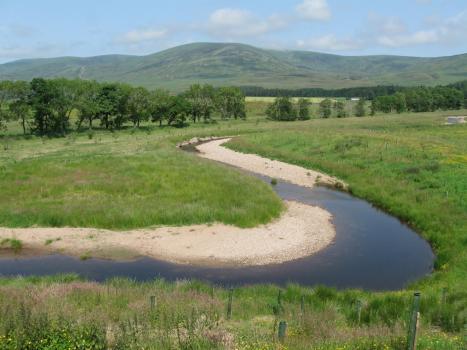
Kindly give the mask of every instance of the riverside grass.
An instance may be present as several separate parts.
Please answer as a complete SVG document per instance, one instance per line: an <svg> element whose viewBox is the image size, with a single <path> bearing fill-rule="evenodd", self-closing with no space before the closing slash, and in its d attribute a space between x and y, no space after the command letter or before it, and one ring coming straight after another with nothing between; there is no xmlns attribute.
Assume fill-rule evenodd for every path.
<svg viewBox="0 0 467 350"><path fill-rule="evenodd" d="M322 120L306 123L289 124L287 128L246 135L233 140L226 146L235 150L259 155L318 170L337 177L348 183L353 194L364 199L407 222L429 241L437 254L436 273L420 282L419 286L444 283L466 287L467 263L467 157L467 128L463 125L452 127L444 125L445 119L443 113L428 113L361 118Z"/></svg>
<svg viewBox="0 0 467 350"><path fill-rule="evenodd" d="M124 279L115 279L102 283L86 282L73 275L64 276L0 279L0 311L4 317L0 318L0 349L139 349L311 349L329 350L334 349L406 349L406 329L412 298L410 292L368 293L348 290L339 292L325 287L305 288L294 285L283 288L278 308L279 288L269 285L234 288L231 319L226 318L229 290L194 281L183 280L175 283L162 280L140 283ZM449 291L444 302L434 290L423 295L421 307L422 321L419 332L418 349L463 350L462 336L454 333L459 326L451 316L462 306L455 303L460 296ZM277 340L277 322L284 319L288 324L287 336L283 345ZM359 324L356 309L356 300L361 300L363 306ZM153 295L156 303L150 302Z"/></svg>
<svg viewBox="0 0 467 350"><path fill-rule="evenodd" d="M172 152L176 143L194 136L224 136L241 135L228 146L320 170L339 177L348 183L353 193L397 215L409 223L434 246L438 259L435 273L399 292L368 292L353 290L339 291L329 288L319 287L314 289L289 286L283 290L284 313L276 316L273 312L279 288L272 286L241 287L235 290L232 321L224 320L228 290L193 281L139 283L123 280L115 280L102 284L81 281L72 276L0 279L0 312L9 317L0 319L0 349L14 349L17 343L52 337L52 341L64 342L56 325L62 325L73 340L82 337L105 347L109 341L117 348L148 348L203 349L228 348L231 340L238 349L342 349L405 349L406 324L414 289L422 291L422 325L418 349L464 349L462 331L467 309L466 272L465 148L466 125L444 126L448 112L418 114L386 115L364 118L335 119L288 123L276 123L257 116L245 122L223 122L212 125L203 124L181 130L152 128L148 126L139 131L131 129L113 134L95 131L91 140L85 132L58 139L25 138L11 134L1 140L8 150L0 154L2 167L40 159L72 160L75 154L92 158L97 153L117 159L146 152ZM285 319L290 326L285 346L278 344L273 336L275 319ZM150 294L158 298L158 315L146 316ZM355 309L358 299L363 301L361 324L357 326ZM32 332L37 338L28 338L20 331L31 327L45 331ZM307 315L300 319L300 299L304 295ZM233 170L214 164L226 174ZM96 345L82 348L103 348Z"/></svg>
<svg viewBox="0 0 467 350"><path fill-rule="evenodd" d="M11 142L10 149L1 156L0 165L0 227L28 227L36 225L43 227L90 227L112 229L127 229L166 225L183 225L220 222L241 227L251 227L268 222L280 215L283 207L281 201L268 186L259 181L227 167L220 167L210 162L201 160L175 149L174 145L158 135L150 135L143 133L132 134L128 132L120 134L99 134L95 142L84 135L74 135L65 139L19 140Z"/></svg>

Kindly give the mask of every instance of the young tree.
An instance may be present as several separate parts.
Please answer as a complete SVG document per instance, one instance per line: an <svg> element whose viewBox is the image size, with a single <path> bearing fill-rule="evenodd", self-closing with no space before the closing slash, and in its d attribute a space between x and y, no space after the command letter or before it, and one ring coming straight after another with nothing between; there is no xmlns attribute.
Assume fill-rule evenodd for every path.
<svg viewBox="0 0 467 350"><path fill-rule="evenodd" d="M99 93L97 97L98 108L98 115L102 125L107 129L120 128L126 120L128 115L127 105L130 88L124 85L113 83L108 83L102 85Z"/></svg>
<svg viewBox="0 0 467 350"><path fill-rule="evenodd" d="M331 108L332 106L332 101L329 99L325 99L321 101L319 105L319 113L322 119L323 118L328 118L331 116L332 112Z"/></svg>
<svg viewBox="0 0 467 350"><path fill-rule="evenodd" d="M193 107L189 104L191 103L182 96L170 96L169 101L169 105L167 117L168 125L174 125L178 127L181 127L185 125L186 119Z"/></svg>
<svg viewBox="0 0 467 350"><path fill-rule="evenodd" d="M133 123L133 125L139 127L141 121L145 121L149 119L150 109L150 94L145 88L139 87L131 89L129 94L128 101L128 112L129 118Z"/></svg>
<svg viewBox="0 0 467 350"><path fill-rule="evenodd" d="M345 109L345 103L342 101L336 101L334 105L334 107L336 111L336 116L339 118L343 118L347 117L347 113Z"/></svg>
<svg viewBox="0 0 467 350"><path fill-rule="evenodd" d="M197 84L191 86L185 93L184 96L190 104L191 108L190 114L194 123L198 122L203 118L205 122L209 120L214 109L214 102L215 92L214 88L210 85L206 84L202 86Z"/></svg>
<svg viewBox="0 0 467 350"><path fill-rule="evenodd" d="M365 99L361 98L356 105L354 109L355 116L360 117L362 117L366 115L366 111L365 104L366 103Z"/></svg>
<svg viewBox="0 0 467 350"><path fill-rule="evenodd" d="M31 110L29 103L30 90L29 83L22 81L17 81L12 84L12 99L10 104L9 109L11 113L12 119L19 120L23 131L23 135L26 135L32 115Z"/></svg>
<svg viewBox="0 0 467 350"><path fill-rule="evenodd" d="M267 115L269 119L281 121L292 121L297 119L297 114L290 97L277 97L275 101L270 105L268 107L266 111L266 115Z"/></svg>
<svg viewBox="0 0 467 350"><path fill-rule="evenodd" d="M89 130L92 130L93 126L93 121L99 118L99 96L101 89L100 84L94 81L86 81L82 80L78 86L79 94L79 98L76 104L76 110L78 111L78 115L77 128L79 129L84 121L87 121Z"/></svg>
<svg viewBox="0 0 467 350"><path fill-rule="evenodd" d="M378 98L374 98L371 100L370 111L370 115L373 116L375 115L377 110L378 110L377 99Z"/></svg>
<svg viewBox="0 0 467 350"><path fill-rule="evenodd" d="M9 113L9 108L11 99L12 91L12 83L9 81L0 81L0 130L2 130L6 129L6 123L9 118L10 114Z"/></svg>
<svg viewBox="0 0 467 350"><path fill-rule="evenodd" d="M159 122L159 126L162 126L163 120L168 118L170 108L172 99L168 91L160 89L150 92L150 97L149 112L152 122Z"/></svg>
<svg viewBox="0 0 467 350"><path fill-rule="evenodd" d="M310 118L310 112L309 107L310 103L308 99L302 98L300 98L297 103L298 115L298 119L301 120L309 120Z"/></svg>
<svg viewBox="0 0 467 350"><path fill-rule="evenodd" d="M400 92L397 92L393 97L393 101L394 107L397 113L400 113L398 114L405 112L407 109L406 99L404 94Z"/></svg>
<svg viewBox="0 0 467 350"><path fill-rule="evenodd" d="M79 89L80 81L76 80L69 80L61 78L47 81L51 85L51 89L55 92L55 95L53 107L55 111L55 122L54 131L63 135L66 133L69 126L69 122L71 114L76 107L79 97Z"/></svg>
<svg viewBox="0 0 467 350"><path fill-rule="evenodd" d="M28 100L33 112L34 117L33 126L34 131L40 135L44 135L50 133L55 132L55 127L60 123L56 123L56 112L54 109L57 100L58 92L55 85L42 78L34 78L31 82L31 92Z"/></svg>
<svg viewBox="0 0 467 350"><path fill-rule="evenodd" d="M245 119L246 117L245 96L239 88L231 87L222 87L217 89L215 97L215 104L217 109L220 113L222 119L234 118L235 119Z"/></svg>

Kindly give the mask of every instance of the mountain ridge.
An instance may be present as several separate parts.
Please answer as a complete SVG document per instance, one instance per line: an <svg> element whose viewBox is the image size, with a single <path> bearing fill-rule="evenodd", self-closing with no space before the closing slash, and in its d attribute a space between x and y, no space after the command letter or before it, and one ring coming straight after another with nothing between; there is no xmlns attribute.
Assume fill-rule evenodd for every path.
<svg viewBox="0 0 467 350"><path fill-rule="evenodd" d="M101 81L116 81L153 88L162 87L177 91L181 90L194 83L208 83L216 85L254 85L270 88L291 88L314 87L333 88L389 84L406 85L431 85L451 83L467 78L467 54L436 57L421 57L386 55L358 56L342 56L333 54L305 51L263 49L254 46L237 43L192 43L171 48L155 53L141 56L114 54L89 57L67 56L52 58L24 59L0 64L0 80L29 80L35 77L53 78L58 77L91 79Z"/></svg>

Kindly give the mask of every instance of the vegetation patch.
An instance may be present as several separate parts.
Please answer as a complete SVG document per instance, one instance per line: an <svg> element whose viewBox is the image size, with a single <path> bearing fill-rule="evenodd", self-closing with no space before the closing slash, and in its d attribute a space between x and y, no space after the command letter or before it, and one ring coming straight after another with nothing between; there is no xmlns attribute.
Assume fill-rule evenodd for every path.
<svg viewBox="0 0 467 350"><path fill-rule="evenodd" d="M23 246L22 241L14 238L9 238L11 239L4 239L0 241L0 247L2 248L6 248L4 247L11 249L16 254L20 252L23 248Z"/></svg>

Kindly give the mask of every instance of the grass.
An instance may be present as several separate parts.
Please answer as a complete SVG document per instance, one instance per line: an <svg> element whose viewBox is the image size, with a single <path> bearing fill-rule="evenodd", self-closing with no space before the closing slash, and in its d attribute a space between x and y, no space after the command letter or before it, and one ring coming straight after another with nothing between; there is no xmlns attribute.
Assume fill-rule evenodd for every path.
<svg viewBox="0 0 467 350"><path fill-rule="evenodd" d="M437 255L437 273L420 284L449 283L465 286L467 267L466 233L467 229L467 157L467 128L463 125L451 127L443 125L445 120L441 113L421 115L381 116L373 118L334 119L292 124L280 130L276 129L242 136L231 142L228 147L241 151L253 153L314 169L318 169L342 179L348 183L353 194L366 199L408 223L430 242Z"/></svg>
<svg viewBox="0 0 467 350"><path fill-rule="evenodd" d="M49 245L53 244L53 243L61 240L61 239L59 236L58 238L52 239L47 239L44 243L44 245L47 245L45 246Z"/></svg>
<svg viewBox="0 0 467 350"><path fill-rule="evenodd" d="M15 278L0 278L0 349L32 348L59 349L58 343L71 348L102 349L108 347L115 349L145 348L150 349L310 349L405 349L407 323L414 289L422 290L421 326L418 349L464 349L462 330L466 321L467 230L466 177L467 172L466 125L444 126L446 112L322 120L288 123L266 121L259 113L245 122L228 121L210 125L202 124L181 130L149 127L111 134L96 130L90 139L86 132L59 139L24 138L17 136L14 127L0 142L9 146L0 153L0 209L1 225L65 224L87 224L118 228L150 225L153 221L178 223L214 220L213 216L206 216L199 207L206 205L220 220L246 226L262 220L267 221L282 210L269 185L259 183L230 168L208 162L175 150L175 143L196 136L242 135L228 145L232 148L247 152L253 152L338 176L349 184L351 192L405 220L431 243L437 255L436 273L398 292L337 291L326 287L307 288L291 285L282 289L282 309L277 306L278 287L266 285L248 286L235 289L232 320L226 320L228 290L195 281L166 282L161 280L144 283L116 279L102 284L83 281L74 276ZM278 320L288 321L288 335L283 345L276 339ZM359 325L356 309L359 300L363 306ZM180 202L192 204L182 211L173 204ZM156 308L151 310L149 300L151 295L156 295ZM83 219L71 214L78 208L84 212ZM171 211L177 212L180 217L171 216ZM300 309L303 296L304 314ZM161 202L153 200L156 193ZM37 214L32 221L33 208Z"/></svg>
<svg viewBox="0 0 467 350"><path fill-rule="evenodd" d="M22 241L14 238L10 238L12 239L4 239L0 241L0 248L4 248L6 246L10 249L16 254L20 253L23 247Z"/></svg>
<svg viewBox="0 0 467 350"><path fill-rule="evenodd" d="M240 349L366 349L405 349L407 321L412 300L409 292L393 293L383 298L375 293L339 292L323 287L312 289L291 285L281 290L280 308L278 298L279 289L273 286L252 286L233 290L232 319L227 319L228 290L193 281L166 282L162 280L140 283L122 279L114 279L102 284L82 281L72 276L57 276L56 281L52 278L0 279L0 312L5 316L0 319L0 349L62 349L64 344L76 349ZM421 305L422 319L418 349L462 349L462 338L449 332L462 326L452 322L446 311L456 312L461 306L452 302L460 296L448 292L445 302L437 293L426 294ZM281 319L289 324L285 344L280 344L277 338L277 323ZM362 300L361 320L358 324L356 301ZM151 306L151 296L155 296L155 306Z"/></svg>
<svg viewBox="0 0 467 350"><path fill-rule="evenodd" d="M261 97L247 96L246 99L247 103L256 102L261 102L272 103L275 101L276 97ZM308 100L311 103L318 104L325 99L327 99L324 97L308 97L304 99ZM346 99L344 98L329 98L333 101L342 100L342 101L346 101ZM292 100L296 104L300 98L298 97L293 97Z"/></svg>
<svg viewBox="0 0 467 350"><path fill-rule="evenodd" d="M64 139L9 139L11 148L0 156L0 226L15 227L27 227L35 225L46 227L92 227L121 230L162 225L183 225L218 222L244 227L250 227L265 223L278 216L282 209L282 202L267 185L238 171L200 160L196 156L177 150L167 137L170 133L166 132L148 134L143 131L129 132L118 134L99 133L90 141L86 134L72 135Z"/></svg>

